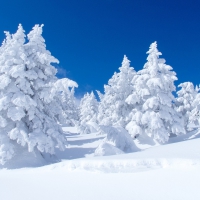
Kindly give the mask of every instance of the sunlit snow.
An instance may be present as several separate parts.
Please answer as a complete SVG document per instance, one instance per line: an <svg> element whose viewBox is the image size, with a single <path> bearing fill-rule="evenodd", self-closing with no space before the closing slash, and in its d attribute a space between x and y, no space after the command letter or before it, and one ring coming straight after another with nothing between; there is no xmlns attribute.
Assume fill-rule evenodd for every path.
<svg viewBox="0 0 200 200"><path fill-rule="evenodd" d="M138 152L111 156L102 156L94 157L94 151L106 136L95 133L84 135L77 134L76 128L70 127L65 127L64 130L69 144L64 152L57 150L57 158L60 162L53 164L48 164L48 157L46 161L39 155L34 155L22 149L18 149L16 156L3 167L0 171L1 188L0 186L1 199L5 200L9 200L13 199L18 200L24 199L35 200L35 199L42 200L67 199L73 200L82 199L93 200L112 199L119 200L124 199L128 200L137 199L144 200L148 199L153 200L161 200L178 199L185 200L192 199L196 200L200 198L199 186L200 172L200 153L199 149L200 141L199 134L192 133L180 138L171 138L169 142L165 145L148 148L144 146L144 150Z"/></svg>

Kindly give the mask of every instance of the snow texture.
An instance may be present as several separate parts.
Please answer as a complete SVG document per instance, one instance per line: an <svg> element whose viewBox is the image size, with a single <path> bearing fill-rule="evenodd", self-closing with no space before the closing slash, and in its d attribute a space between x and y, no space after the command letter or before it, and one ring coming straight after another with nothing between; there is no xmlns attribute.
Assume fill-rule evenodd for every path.
<svg viewBox="0 0 200 200"><path fill-rule="evenodd" d="M82 135L78 135L74 127L64 128L68 137L69 145L64 155L61 151L58 155L62 162L49 165L43 161L41 156L28 154L24 150L22 156L18 156L13 160L6 164L8 168L17 168L17 164L24 162L28 168L12 169L13 170L0 169L1 185L0 190L2 199L7 200L14 199L19 200L22 198L21 193L27 199L31 200L38 199L47 199L52 200L57 198L61 199L66 197L66 186L69 190L67 193L68 199L75 200L81 198L90 200L113 199L119 200L124 199L131 200L135 198L143 200L149 199L156 200L160 200L179 199L184 200L191 199L198 200L200 197L198 190L199 184L200 170L199 147L200 139L192 137L198 133L189 134L191 139L190 141L186 135L170 138L168 144L145 149L142 151L131 153L100 157L89 157L88 153L92 154L91 149L95 148L101 142L103 135L92 134ZM81 159L74 159L68 160L70 155ZM187 141L182 141L184 136ZM19 149L19 155L23 151ZM47 166L38 167L45 164ZM12 192L9 191L12 187ZM166 195L166 190L169 191ZM133 192L133 186L135 191Z"/></svg>

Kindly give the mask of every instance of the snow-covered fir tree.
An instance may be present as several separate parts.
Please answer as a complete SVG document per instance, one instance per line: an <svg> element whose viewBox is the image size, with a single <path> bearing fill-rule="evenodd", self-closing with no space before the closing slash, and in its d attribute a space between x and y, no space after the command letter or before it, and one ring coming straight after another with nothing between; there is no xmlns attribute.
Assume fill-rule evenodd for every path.
<svg viewBox="0 0 200 200"><path fill-rule="evenodd" d="M75 100L74 93L74 88L78 88L78 84L74 81L71 80L67 78L62 78L64 79L58 79L54 84L52 90L56 93L55 97L57 104L57 106L54 105L54 111L57 117L58 122L63 125L66 126L75 126L75 121L79 121L78 110Z"/></svg>
<svg viewBox="0 0 200 200"><path fill-rule="evenodd" d="M149 137L163 143L166 142L171 134L175 134L177 135L185 133L183 121L178 113L173 107L173 103L175 99L172 93L175 89L174 82L177 78L175 72L173 71L171 66L165 64L165 60L158 57L162 54L158 51L156 41L150 45L150 48L148 52L147 62L142 70L141 69L133 79L135 90L126 100L126 102L135 107L132 111L132 119L130 123L125 127L133 137L141 136L144 137Z"/></svg>
<svg viewBox="0 0 200 200"><path fill-rule="evenodd" d="M78 131L82 134L88 134L92 132L93 131L95 131L95 126L94 128L93 123L95 124L97 121L98 103L95 96L93 92L89 93L86 93L82 99L81 99L79 107L79 115L80 119L78 124L77 125Z"/></svg>
<svg viewBox="0 0 200 200"><path fill-rule="evenodd" d="M193 130L197 129L200 130L200 93L197 93L195 96L195 97L191 104L191 112L189 112L189 116L188 123L187 128L188 126L188 130ZM200 90L198 89L200 88L196 87L196 92Z"/></svg>
<svg viewBox="0 0 200 200"><path fill-rule="evenodd" d="M105 94L100 96L100 103L99 107L98 120L101 125L118 125L124 127L125 127L129 120L129 114L131 111L133 107L125 102L126 98L133 92L133 85L131 82L136 73L133 67L130 67L130 62L126 56L125 55L121 66L118 73L115 72L111 79L108 81L108 85L104 85L104 90Z"/></svg>
<svg viewBox="0 0 200 200"><path fill-rule="evenodd" d="M42 36L42 26L36 25L28 35L29 42L25 45L25 37L24 30L20 24L17 31L15 34L11 35L7 32L7 36L2 47L0 58L0 163L3 164L14 156L16 150L18 145L26 147L28 151L38 151L53 154L56 144L60 149L64 150L66 141L61 128L56 122L52 112L48 105L54 101L54 94L51 93L52 83L55 79L56 69L50 64L59 61L53 57L50 52L46 50L45 42Z"/></svg>
<svg viewBox="0 0 200 200"><path fill-rule="evenodd" d="M177 92L176 105L176 110L183 116L186 130L191 131L194 127L195 129L195 123L193 122L197 121L193 118L193 121L191 111L196 112L193 110L196 106L196 101L195 99L198 93L199 89L198 87L195 88L193 84L194 83L188 82L183 82L185 83L181 83L178 87L182 88ZM191 120L188 119L190 118Z"/></svg>
<svg viewBox="0 0 200 200"><path fill-rule="evenodd" d="M62 104L64 113L63 112L64 116L64 117L66 121L65 125L68 126L75 126L75 121L77 121L79 120L78 109L75 98L74 93L75 91L73 86L68 92L62 92L61 96L62 100Z"/></svg>

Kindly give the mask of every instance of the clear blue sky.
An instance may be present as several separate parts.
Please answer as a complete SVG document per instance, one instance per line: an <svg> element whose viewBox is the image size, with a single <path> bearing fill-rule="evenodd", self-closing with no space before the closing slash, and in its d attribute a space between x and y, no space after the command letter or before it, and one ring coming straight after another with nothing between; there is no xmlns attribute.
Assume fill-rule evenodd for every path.
<svg viewBox="0 0 200 200"><path fill-rule="evenodd" d="M103 85L107 84L108 80L121 65L124 53L131 61L131 65L137 70L142 69L147 57L146 52L152 42L157 41L159 50L163 53L162 57L166 59L167 63L172 66L179 79L176 84L186 81L190 81L196 84L200 84L200 66L199 62L200 48L200 0L122 0L31 0L9 0L1 2L0 9L0 41L4 39L4 30L9 30L12 34L16 31L18 24L21 22L27 34L35 24L44 24L44 31L43 35L46 41L47 48L60 62L59 66L62 70L59 76L67 77L75 81L80 85L76 95L80 95L85 92L97 89L103 92Z"/></svg>

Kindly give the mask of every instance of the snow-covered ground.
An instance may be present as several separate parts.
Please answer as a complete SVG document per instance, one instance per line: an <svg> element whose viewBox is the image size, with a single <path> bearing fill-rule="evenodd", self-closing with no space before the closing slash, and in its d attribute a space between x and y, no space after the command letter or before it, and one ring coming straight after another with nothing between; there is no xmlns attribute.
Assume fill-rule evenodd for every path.
<svg viewBox="0 0 200 200"><path fill-rule="evenodd" d="M191 139L180 142L175 138L172 138L168 144L144 149L138 152L111 156L98 157L94 157L94 151L105 136L94 133L86 135L77 135L75 128L64 128L65 132L67 130L72 133L65 133L69 143L65 152L57 152L58 159L62 161L54 164L49 164L43 161L43 158L38 155L28 154L23 154L24 161L18 157L15 158L2 169L0 169L0 199L5 200L19 200L23 199L30 200L47 200L63 199L76 200L82 199L91 200L105 200L109 199L120 200L124 199L153 200L177 200L200 199L199 182L200 184L200 137L189 135L186 137ZM23 152L23 148L19 151Z"/></svg>

